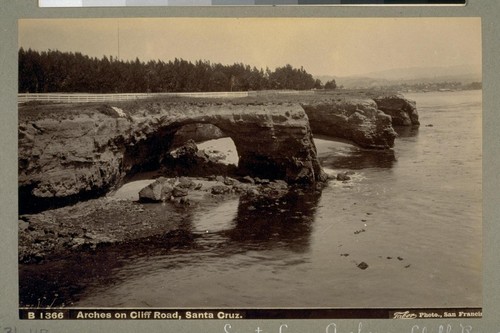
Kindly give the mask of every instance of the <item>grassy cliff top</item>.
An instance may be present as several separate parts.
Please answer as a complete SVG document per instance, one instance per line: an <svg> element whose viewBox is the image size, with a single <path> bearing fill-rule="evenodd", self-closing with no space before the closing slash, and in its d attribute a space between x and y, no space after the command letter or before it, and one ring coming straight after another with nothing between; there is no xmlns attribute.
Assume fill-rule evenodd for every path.
<svg viewBox="0 0 500 333"><path fill-rule="evenodd" d="M370 99L382 95L390 95L396 93L396 91L386 90L339 90L327 91L319 90L317 91L311 91L283 93L272 91L262 91L256 92L250 96L237 98L214 98L206 97L198 98L192 97L154 96L150 98L127 101L100 102L90 103L67 103L45 102L34 101L20 104L18 108L19 117L19 121L26 121L35 120L43 118L66 118L72 115L94 114L97 111L106 115L110 115L108 111L111 106L117 107L123 110L129 115L133 115L140 109L144 109L145 104L152 105L168 105L189 104L201 106L205 104L216 105L228 104L239 105L257 105L272 104L295 103L308 103L332 100L337 101L357 99Z"/></svg>

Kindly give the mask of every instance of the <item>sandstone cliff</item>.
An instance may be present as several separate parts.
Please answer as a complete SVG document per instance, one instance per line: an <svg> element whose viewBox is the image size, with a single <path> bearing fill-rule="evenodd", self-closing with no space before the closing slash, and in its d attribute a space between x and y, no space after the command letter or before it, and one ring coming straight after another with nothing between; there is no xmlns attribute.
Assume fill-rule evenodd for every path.
<svg viewBox="0 0 500 333"><path fill-rule="evenodd" d="M305 104L303 106L309 118L311 128L315 134L320 134L349 140L364 148L385 149L393 147L395 138L397 135L391 125L391 117L377 109L377 105L373 100L367 99L340 99L336 100L327 100Z"/></svg>
<svg viewBox="0 0 500 333"><path fill-rule="evenodd" d="M249 176L284 180L290 183L312 184L317 181L324 181L326 177L319 164L313 140L313 133L350 140L363 147L382 149L393 147L396 135L391 124L418 124L418 116L414 103L399 96L381 97L374 99L331 98L317 101L318 96L309 96L301 105L297 100L291 101L222 103L213 101L189 102L161 100L145 100L134 102L123 102L112 105L94 104L67 105L61 104L32 104L19 107L19 195L21 212L38 211L51 206L60 206L105 194L122 183L126 178L139 172L171 167L170 151L174 148L176 133L196 124L207 124L217 127L224 135L233 138L239 157L238 174ZM383 112L395 114L390 116Z"/></svg>
<svg viewBox="0 0 500 333"><path fill-rule="evenodd" d="M83 199L102 195L122 182L124 178L137 172L160 167L165 155L170 151L174 135L183 126L195 123L207 123L216 126L234 140L239 156L239 173L254 176L286 180L291 183L312 183L325 178L318 161L307 116L299 104L270 104L238 105L227 103L212 104L172 103L153 101L143 101L139 103L122 103L117 106L90 105L68 106L54 105L26 106L20 108L19 127L19 178L20 210L35 211L54 205L59 206Z"/></svg>

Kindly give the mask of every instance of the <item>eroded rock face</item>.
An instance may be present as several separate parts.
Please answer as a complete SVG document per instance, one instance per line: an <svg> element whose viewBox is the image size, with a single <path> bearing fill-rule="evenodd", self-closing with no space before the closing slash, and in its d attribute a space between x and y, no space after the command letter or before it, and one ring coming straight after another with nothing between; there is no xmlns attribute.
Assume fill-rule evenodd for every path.
<svg viewBox="0 0 500 333"><path fill-rule="evenodd" d="M195 124L187 125L177 131L174 137L173 147L175 147L184 145L185 141L192 140L195 142L201 142L209 140L221 138L225 136L223 132L217 127L213 125L209 124L201 124L197 123Z"/></svg>
<svg viewBox="0 0 500 333"><path fill-rule="evenodd" d="M68 106L57 112L51 112L51 105L39 105L35 116L28 116L32 110L20 108L19 127L19 176L20 210L37 211L48 205L62 205L103 194L121 183L125 177L140 171L159 167L171 149L173 138L177 130L188 124L205 123L215 125L234 141L239 155L239 172L255 177L282 179L292 183L313 183L326 178L318 162L307 116L299 104L269 104L257 105L162 103L144 102L139 106L119 105L125 116L102 111L102 106L84 106L81 111L76 106Z"/></svg>
<svg viewBox="0 0 500 333"><path fill-rule="evenodd" d="M309 118L311 128L315 134L320 134L352 141L360 146L365 148L384 149L391 148L394 144L394 140L397 135L392 126L391 117L377 109L377 105L373 100L365 99L358 99L348 100L343 99L339 100L327 100L302 105Z"/></svg>
<svg viewBox="0 0 500 333"><path fill-rule="evenodd" d="M122 148L111 144L112 133L125 133L130 126L130 121L105 115L99 112L93 114L67 115L63 114L26 120L20 114L18 152L19 168L18 172L20 211L26 206L30 207L29 211L36 211L52 205L60 206L104 194L124 176L120 168L122 152Z"/></svg>
<svg viewBox="0 0 500 333"><path fill-rule="evenodd" d="M416 107L416 102L405 98L401 95L391 95L389 96L382 96L374 98L374 100L377 105L378 109L391 116L392 118L392 122L394 126L416 126L420 125L418 113Z"/></svg>

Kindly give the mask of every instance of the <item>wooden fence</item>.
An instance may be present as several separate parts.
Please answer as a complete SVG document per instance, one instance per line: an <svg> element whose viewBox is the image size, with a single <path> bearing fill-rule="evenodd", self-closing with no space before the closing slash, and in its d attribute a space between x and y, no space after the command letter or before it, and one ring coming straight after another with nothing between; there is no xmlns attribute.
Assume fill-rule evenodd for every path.
<svg viewBox="0 0 500 333"><path fill-rule="evenodd" d="M205 98L240 98L249 96L248 92L192 92L188 93L138 93L116 94L90 94L68 93L56 93L34 94L28 93L18 94L18 103L24 103L32 101L44 101L64 103L75 103L100 102L123 101L165 96L168 97L182 97Z"/></svg>

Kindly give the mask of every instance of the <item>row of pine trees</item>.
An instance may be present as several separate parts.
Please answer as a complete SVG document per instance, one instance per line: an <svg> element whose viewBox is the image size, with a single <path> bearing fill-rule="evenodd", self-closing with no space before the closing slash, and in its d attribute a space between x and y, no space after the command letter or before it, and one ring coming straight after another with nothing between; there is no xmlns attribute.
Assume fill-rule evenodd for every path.
<svg viewBox="0 0 500 333"><path fill-rule="evenodd" d="M176 59L166 62L162 60L143 62L137 58L133 61L124 61L111 57L98 58L72 52L24 50L20 47L19 54L19 93L30 93L69 92L102 93L190 92L230 91L240 91L278 89L306 90L324 88L323 83L301 68L294 68L290 65L279 67L272 71L268 68L261 69L240 63L226 65L200 60L193 63L182 59ZM335 81L326 82L326 88L335 89Z"/></svg>

